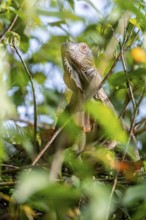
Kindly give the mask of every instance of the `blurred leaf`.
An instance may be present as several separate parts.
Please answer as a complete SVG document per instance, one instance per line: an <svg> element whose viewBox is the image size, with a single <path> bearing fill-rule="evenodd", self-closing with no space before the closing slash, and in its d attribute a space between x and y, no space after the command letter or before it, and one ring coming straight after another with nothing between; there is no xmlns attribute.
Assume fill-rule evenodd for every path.
<svg viewBox="0 0 146 220"><path fill-rule="evenodd" d="M139 26L138 22L136 18L131 18L129 21L129 22L139 29L140 29L140 24Z"/></svg>
<svg viewBox="0 0 146 220"><path fill-rule="evenodd" d="M19 62L17 62L17 67L16 64L13 68L13 66L11 66L12 70L11 68L11 73L10 78L11 76L11 82L13 86L18 86L22 88L20 88L22 93L24 92L25 95L26 89L25 87L28 83L29 79L21 63Z"/></svg>
<svg viewBox="0 0 146 220"><path fill-rule="evenodd" d="M119 0L115 0L115 1L120 7L120 8L131 12L136 15L137 20L142 29L145 29L145 16L144 11L142 12L143 11L139 9L141 8L140 4L138 8L137 5L137 0L129 1L128 2Z"/></svg>
<svg viewBox="0 0 146 220"><path fill-rule="evenodd" d="M52 36L48 43L43 44L41 48L40 47L39 51L34 54L33 54L32 58L32 62L36 63L41 62L41 63L46 62L51 62L53 64L58 65L62 64L61 55L61 51L60 51L62 43L64 43L66 40L66 36L60 36L59 38L56 36ZM41 56L41 61L40 59ZM46 55L47 53L47 57Z"/></svg>
<svg viewBox="0 0 146 220"><path fill-rule="evenodd" d="M141 184L134 186L128 188L126 192L123 200L123 204L127 206L132 206L133 204L139 202L137 201L145 200L146 198L146 194L144 193L146 189L146 182L143 182L143 184Z"/></svg>
<svg viewBox="0 0 146 220"><path fill-rule="evenodd" d="M14 192L13 197L18 203L23 203L27 201L30 197L39 195L45 200L43 201L47 200L54 204L57 207L60 203L60 205L63 209L64 204L68 204L69 200L74 200L79 196L79 192L78 191L74 189L70 190L68 187L60 185L56 183L52 183L49 179L49 177L48 172L44 172L43 170L30 170L25 172L24 172L20 175L18 179L19 181Z"/></svg>
<svg viewBox="0 0 146 220"><path fill-rule="evenodd" d="M117 118L114 112L113 111L102 103L98 102L94 102L90 101L92 102L88 102L86 106L86 111L90 113L92 113L91 114L103 128L108 137L112 139L122 143L126 143L127 141L127 136L123 128L122 127L120 122Z"/></svg>
<svg viewBox="0 0 146 220"><path fill-rule="evenodd" d="M62 19L62 20L67 19L75 21L76 21L80 20L78 19L83 20L83 18L79 16L78 16L70 11L65 9L63 11L59 12L55 12L49 11L38 9L38 13L41 15L52 17L56 17Z"/></svg>
<svg viewBox="0 0 146 220"><path fill-rule="evenodd" d="M103 163L106 168L110 169L115 168L115 153L110 150L107 150L109 149L103 147L101 148L98 147L96 150L97 151L85 151L83 155L85 156L83 157L89 157L89 156L93 159L91 160L96 160L98 163L99 161Z"/></svg>
<svg viewBox="0 0 146 220"><path fill-rule="evenodd" d="M86 180L82 186L82 187L86 195L90 198L89 201L88 206L85 207L87 208L83 210L83 219L86 220L92 219L93 220L101 219L102 220L106 219L107 213L107 208L109 204L110 195L110 191L108 187L104 184L100 182L96 181L95 182L87 181L86 183ZM113 201L111 201L111 204L110 209L114 208L113 207Z"/></svg>
<svg viewBox="0 0 146 220"><path fill-rule="evenodd" d="M1 111L0 112L0 121L5 119L9 117L11 117L15 115L15 107L7 93L9 84L9 67L7 59L7 56L5 52L6 51L1 48L0 49L0 58L1 56L0 63L0 98L1 96L0 107Z"/></svg>
<svg viewBox="0 0 146 220"><path fill-rule="evenodd" d="M92 163L91 163L86 160L84 160L84 152L82 157L83 161L82 161L78 158L75 156L75 153L73 149L69 148L66 151L65 149L64 157L64 161L68 168L73 171L76 176L81 178L81 180L83 180L84 182L84 180L92 177L93 176Z"/></svg>
<svg viewBox="0 0 146 220"><path fill-rule="evenodd" d="M47 186L49 182L49 178L47 173L39 171L35 171L29 170L30 171L23 172L19 177L19 183L18 183L14 192L13 197L18 203L23 203L27 201L33 194L38 192L39 191L43 189Z"/></svg>
<svg viewBox="0 0 146 220"><path fill-rule="evenodd" d="M14 44L15 47L19 47L20 43L20 35L19 35L15 32L10 31L8 32L7 32L4 39L4 43L7 44L11 45L12 47Z"/></svg>
<svg viewBox="0 0 146 220"><path fill-rule="evenodd" d="M110 84L115 87L117 88L121 87L119 88L125 88L126 87L125 82L126 84L126 76L124 72L122 71L123 72L119 72L112 75L109 80Z"/></svg>
<svg viewBox="0 0 146 220"><path fill-rule="evenodd" d="M2 161L7 159L7 157L4 147L4 145L1 137L0 139L0 163L1 165Z"/></svg>
<svg viewBox="0 0 146 220"><path fill-rule="evenodd" d="M126 88L126 76L132 83L133 84L137 86L141 86L139 87L143 88L141 87L145 85L146 72L145 68L139 68L135 70L133 70L128 72L127 77L123 71L119 72L116 73L111 76L109 80L110 84L116 88L120 88L121 89Z"/></svg>
<svg viewBox="0 0 146 220"><path fill-rule="evenodd" d="M33 80L34 79L38 82L36 83L43 84L45 82L46 78L46 76L42 73L37 72L37 74L36 72L33 76Z"/></svg>
<svg viewBox="0 0 146 220"><path fill-rule="evenodd" d="M48 22L49 25L53 27L53 26L57 26L60 27L61 25L65 23L65 21L64 20L61 20L53 22Z"/></svg>
<svg viewBox="0 0 146 220"><path fill-rule="evenodd" d="M74 0L68 0L69 3L73 10L74 10L74 4L75 4Z"/></svg>
<svg viewBox="0 0 146 220"><path fill-rule="evenodd" d="M33 137L33 127L23 127L19 126L15 123L12 123L12 121L10 122L5 122L3 126L1 127L2 131L2 137L9 143L13 143L11 144L15 145L16 149L20 150L25 149L25 150L31 158L34 152L33 145L32 147L31 141Z"/></svg>

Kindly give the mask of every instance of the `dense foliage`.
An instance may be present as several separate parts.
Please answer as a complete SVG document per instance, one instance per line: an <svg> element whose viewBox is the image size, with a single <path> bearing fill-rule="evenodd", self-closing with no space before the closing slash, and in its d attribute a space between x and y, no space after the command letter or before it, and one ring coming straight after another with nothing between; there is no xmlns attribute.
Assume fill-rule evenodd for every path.
<svg viewBox="0 0 146 220"><path fill-rule="evenodd" d="M0 140L0 166L1 170L0 187L0 219L29 219L55 220L70 219L93 220L122 219L142 220L146 219L146 204L145 157L146 151L145 146L146 112L145 114L146 98L146 24L145 20L146 4L144 0L133 0L129 1L117 0L92 1L88 0L47 0L2 0L0 6L0 92L0 123L1 127ZM53 132L58 117L70 100L71 92L63 82L63 70L60 50L62 43L66 41L86 42L92 50L95 58L96 67L104 78L103 87L108 95L116 110L119 118L123 118L127 125L126 132L110 108L98 102L87 103L85 108L96 120L102 128L102 132L98 134L100 142L91 143L81 155L77 156L71 146L60 155L56 155L52 158L48 154L48 149L53 138L57 140L58 134ZM113 150L106 149L103 145L103 136L119 143ZM72 126L67 134L71 136L77 132ZM103 7L100 11L97 6Z"/></svg>

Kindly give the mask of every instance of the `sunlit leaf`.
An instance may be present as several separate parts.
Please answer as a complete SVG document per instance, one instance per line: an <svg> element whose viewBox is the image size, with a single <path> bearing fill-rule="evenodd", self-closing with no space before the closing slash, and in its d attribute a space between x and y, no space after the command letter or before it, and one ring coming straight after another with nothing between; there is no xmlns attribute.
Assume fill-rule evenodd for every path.
<svg viewBox="0 0 146 220"><path fill-rule="evenodd" d="M87 182L84 182L83 186L82 186L84 191L89 197L90 198L88 206L84 209L83 214L83 219L86 220L92 219L93 220L102 219L106 219L107 213L107 208L109 204L110 192L109 188L102 183L97 181L93 182L89 182L91 181ZM113 205L113 201L112 200L110 206L112 209Z"/></svg>
<svg viewBox="0 0 146 220"><path fill-rule="evenodd" d="M35 193L43 189L47 186L49 182L49 178L47 174L44 172L33 171L29 170L31 171L27 171L21 174L19 178L19 183L18 183L13 195L13 198L19 203L23 203L27 200Z"/></svg>
<svg viewBox="0 0 146 220"><path fill-rule="evenodd" d="M140 24L139 26L138 22L136 18L132 18L128 21L136 27L140 29Z"/></svg>
<svg viewBox="0 0 146 220"><path fill-rule="evenodd" d="M92 102L87 103L86 108L87 111L91 113L91 114L103 128L105 132L108 136L110 138L114 140L118 141L122 143L126 143L127 139L127 136L120 122L117 118L115 114L113 111L103 104L99 102L94 102L90 101Z"/></svg>
<svg viewBox="0 0 146 220"><path fill-rule="evenodd" d="M89 156L93 159L91 160L96 160L98 162L102 162L105 166L106 168L110 169L115 168L115 156L114 152L111 152L113 151L106 149L108 148L102 148L104 147L100 148L99 147L95 150L97 151L85 151L84 153L84 157L89 157Z"/></svg>
<svg viewBox="0 0 146 220"><path fill-rule="evenodd" d="M0 138L0 163L7 158L7 156L4 148L4 144L2 140L2 138Z"/></svg>
<svg viewBox="0 0 146 220"><path fill-rule="evenodd" d="M50 201L54 203L54 205L60 204L61 207L61 205L60 201L64 202L62 204L62 205L67 203L70 199L73 200L75 200L79 195L79 194L78 190L71 189L73 190L71 192L69 188L68 188L55 183L52 183L49 178L48 172L44 172L43 170L29 170L25 172L24 172L20 175L18 179L19 181L14 192L13 197L18 203L24 203L34 195L34 196L38 194L38 197L40 194L42 198L43 197L44 200L46 200Z"/></svg>
<svg viewBox="0 0 146 220"><path fill-rule="evenodd" d="M48 16L57 17L61 19L69 19L74 21L78 21L78 19L82 19L83 20L80 16L75 15L75 14L68 10L64 10L60 12L52 12L39 9L38 8L38 13L41 15Z"/></svg>
<svg viewBox="0 0 146 220"><path fill-rule="evenodd" d="M9 84L8 86L8 82L10 81L3 79L9 79L9 75L10 67L7 61L7 57L5 52L1 47L0 49L0 58L1 56L0 63L0 98L1 96L0 107L1 111L0 112L0 120L6 119L7 117L12 116L15 114L15 109L14 105L10 99L7 94Z"/></svg>

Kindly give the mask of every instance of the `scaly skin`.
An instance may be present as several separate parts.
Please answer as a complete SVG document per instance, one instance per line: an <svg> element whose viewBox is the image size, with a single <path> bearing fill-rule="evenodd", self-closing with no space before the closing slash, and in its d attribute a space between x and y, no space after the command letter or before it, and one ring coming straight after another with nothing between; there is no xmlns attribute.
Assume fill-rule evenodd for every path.
<svg viewBox="0 0 146 220"><path fill-rule="evenodd" d="M77 94L77 91L84 94L84 101L86 101L94 97L95 98L100 100L104 103L111 107L115 111L113 106L106 94L102 88L97 92L97 89L101 82L101 77L95 66L94 62L94 58L92 52L88 46L84 43L83 42L81 43L67 42L62 45L61 51L62 53L62 58L64 69L64 80L66 84L73 92Z"/></svg>
<svg viewBox="0 0 146 220"><path fill-rule="evenodd" d="M86 101L92 99L90 98L98 99L105 104L111 108L116 115L117 115L116 111L114 107L108 98L108 97L102 88L97 91L98 87L100 84L102 79L94 64L94 58L92 52L88 46L83 42L79 43L71 42L67 42L62 45L61 51L62 53L62 58L64 69L64 80L66 84L73 92L73 96L77 95L76 96L76 100L75 98L76 104L71 101L71 106L76 106L75 111L76 112L78 111L83 113L82 111L82 107ZM111 141L107 146L109 148L113 148L118 144L114 141ZM121 120L121 121L125 130L129 130L128 127L122 119ZM137 158L139 158L139 154L137 149L135 149L135 153ZM86 129L88 123L83 125ZM133 135L132 134L133 139L135 139Z"/></svg>
<svg viewBox="0 0 146 220"><path fill-rule="evenodd" d="M74 136L74 140L70 140L69 136L71 136L66 133L69 129L68 124L65 129L58 136L50 149L51 154L57 152L67 147L69 147L75 144L79 146L78 147L77 153L82 152L86 144L86 138L88 143L90 136L88 140L88 131L92 137L96 138L98 126L96 124L94 131L91 130L92 124L90 118L90 116L84 113L83 109L85 102L91 99L98 99L102 102L108 106L116 113L116 111L103 89L97 90L101 82L101 77L95 66L94 62L94 58L92 52L88 46L84 43L67 42L62 45L61 51L62 55L62 60L64 68L64 80L67 86L71 89L73 93L70 102L60 117L57 124L56 129L61 125L60 121L64 121L64 115L67 113L71 118L71 122L75 125L77 129L80 128L79 131L78 136ZM117 145L117 141L110 141L105 144L109 149L113 148ZM122 121L123 127L127 129L127 125ZM137 158L139 158L139 155L137 149L135 150Z"/></svg>
<svg viewBox="0 0 146 220"><path fill-rule="evenodd" d="M64 121L64 114L68 114L71 119L70 125L73 123L76 127L74 131L79 130L78 134L70 141L69 136L72 134L66 134L69 129L68 124L66 127L60 134L55 141L50 149L51 154L70 146L74 145L78 146L76 152L79 153L83 151L86 143L86 136L89 141L91 136L97 138L97 129L92 130L92 123L89 115L85 113L83 109L85 102L93 98L98 99L107 104L113 108L113 107L107 96L103 90L104 89L100 89L97 93L97 89L101 82L101 77L95 67L94 62L94 58L92 52L88 46L84 43L77 43L67 42L62 45L61 51L64 70L64 80L67 86L71 89L73 93L70 102L64 111L59 118L56 127L57 130L62 124L61 122ZM116 143L115 141L108 143L108 147L111 148L115 147ZM95 128L98 128L97 124Z"/></svg>

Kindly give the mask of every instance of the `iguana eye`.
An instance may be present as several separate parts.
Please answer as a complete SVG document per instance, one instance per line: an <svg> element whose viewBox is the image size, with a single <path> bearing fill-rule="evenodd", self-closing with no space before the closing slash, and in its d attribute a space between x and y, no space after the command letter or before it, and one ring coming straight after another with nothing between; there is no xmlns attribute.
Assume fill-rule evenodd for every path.
<svg viewBox="0 0 146 220"><path fill-rule="evenodd" d="M83 44L80 44L80 51L83 53L87 53L88 49L87 45L85 43L81 43Z"/></svg>

